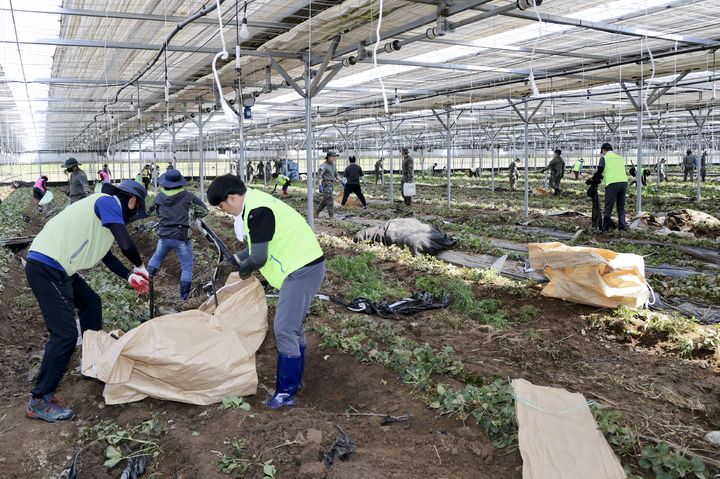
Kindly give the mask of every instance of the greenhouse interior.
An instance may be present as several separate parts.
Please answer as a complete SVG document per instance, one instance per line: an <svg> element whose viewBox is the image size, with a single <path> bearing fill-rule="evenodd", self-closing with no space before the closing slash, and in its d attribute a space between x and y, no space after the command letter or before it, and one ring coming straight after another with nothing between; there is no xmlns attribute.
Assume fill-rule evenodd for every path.
<svg viewBox="0 0 720 479"><path fill-rule="evenodd" d="M720 109L716 111L720 5L710 0L244 0L34 0L0 0L0 326L3 406L0 416L0 476L10 478L251 478L708 479L720 475Z"/></svg>

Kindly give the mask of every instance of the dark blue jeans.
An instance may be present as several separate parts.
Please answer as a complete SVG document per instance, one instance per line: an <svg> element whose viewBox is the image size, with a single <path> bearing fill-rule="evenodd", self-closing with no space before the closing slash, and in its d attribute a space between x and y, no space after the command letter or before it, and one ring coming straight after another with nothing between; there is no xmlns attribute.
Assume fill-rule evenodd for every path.
<svg viewBox="0 0 720 479"><path fill-rule="evenodd" d="M66 369L77 342L77 327L75 317L75 309L77 309L82 332L89 330L100 330L102 326L102 317L101 300L98 294L93 291L78 273L69 277L65 272L51 267L43 263L31 259L26 262L26 276L29 284L38 301L50 337L47 343L36 385L31 391L34 396L38 397L55 391Z"/></svg>
<svg viewBox="0 0 720 479"><path fill-rule="evenodd" d="M148 266L158 271L166 256L174 249L181 265L181 282L191 282L193 271L193 251L191 241L185 241L169 238L159 238L156 250L149 262Z"/></svg>

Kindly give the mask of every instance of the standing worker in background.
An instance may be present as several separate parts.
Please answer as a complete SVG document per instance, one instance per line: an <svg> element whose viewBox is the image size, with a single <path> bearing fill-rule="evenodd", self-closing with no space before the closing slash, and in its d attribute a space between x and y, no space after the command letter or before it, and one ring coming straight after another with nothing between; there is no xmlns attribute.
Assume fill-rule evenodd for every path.
<svg viewBox="0 0 720 479"><path fill-rule="evenodd" d="M550 163L540 171L544 172L549 169L550 171L550 176L549 185L554 191L554 195L558 196L561 192L559 188L561 180L564 175L565 164L561 156L561 150L557 148L554 152L554 156Z"/></svg>
<svg viewBox="0 0 720 479"><path fill-rule="evenodd" d="M666 162L665 158L661 158L661 159L658 165L658 169L659 177L660 181L664 181L667 182L668 180L666 172Z"/></svg>
<svg viewBox="0 0 720 479"><path fill-rule="evenodd" d="M79 163L75 158L69 157L62 166L70 175L69 180L69 195L71 204L76 202L88 196L89 192L89 188L87 176L83 170L79 168Z"/></svg>
<svg viewBox="0 0 720 479"><path fill-rule="evenodd" d="M701 172L700 170L701 178L702 182L705 182L706 178L706 172L707 152L705 151L704 151L701 156L700 163Z"/></svg>
<svg viewBox="0 0 720 479"><path fill-rule="evenodd" d="M401 153L403 158L402 165L401 191L403 194L404 201L406 206L410 206L412 202L412 196L404 196L404 183L414 183L414 162L413 158L409 156L409 152L407 148L402 148Z"/></svg>
<svg viewBox="0 0 720 479"><path fill-rule="evenodd" d="M694 181L693 180L693 172L695 168L696 164L696 156L692 154L691 149L687 149L685 157L684 155L683 160L684 182L688 182L688 174L690 178L690 182Z"/></svg>
<svg viewBox="0 0 720 479"><path fill-rule="evenodd" d="M602 229L601 233L608 233L613 209L617 203L618 221L620 230L626 230L625 213L625 207L627 190L628 184L627 179L625 159L612 151L612 146L608 143L604 143L601 147L601 157L599 161L597 170L591 179L585 183L589 184L593 181L599 181L602 177L605 187L605 205L603 219Z"/></svg>
<svg viewBox="0 0 720 479"><path fill-rule="evenodd" d="M337 173L334 163L337 157L337 152L334 150L328 150L326 157L326 161L321 164L318 171L317 182L318 189L322 196L314 212L316 218L325 207L328 210L329 218L333 218L334 214L334 201L333 192L334 180L342 181L342 179Z"/></svg>
<svg viewBox="0 0 720 479"><path fill-rule="evenodd" d="M36 206L41 201L47 190L47 186L48 176L42 175L37 179L32 188L33 192L33 196L36 201Z"/></svg>
<svg viewBox="0 0 720 479"><path fill-rule="evenodd" d="M211 205L218 206L225 212L235 216L235 231L239 241L247 241L247 247L236 255L241 264L241 278L258 268L269 284L280 291L274 321L274 330L278 356L276 374L276 390L272 397L263 403L270 408L295 405L294 394L302 385L301 381L305 364L306 338L303 324L312 300L319 289L325 275L325 261L323 252L313 232L303 217L287 204L264 192L247 188L238 176L224 175L214 180L208 188L207 197Z"/></svg>
<svg viewBox="0 0 720 479"><path fill-rule="evenodd" d="M153 172L151 167L149 164L145 164L145 165L141 171L141 176L143 185L145 186L146 190L150 188L149 187L150 182Z"/></svg>
<svg viewBox="0 0 720 479"><path fill-rule="evenodd" d="M515 186L517 181L519 177L519 173L518 166L520 164L520 160L521 159L517 158L511 162L509 168L508 172L509 176L510 190L513 191L517 191Z"/></svg>
<svg viewBox="0 0 720 479"><path fill-rule="evenodd" d="M384 184L383 159L384 158L381 158L375 162L374 168L375 180L375 184L379 183L378 182L378 178L379 180L380 178L381 184Z"/></svg>
<svg viewBox="0 0 720 479"><path fill-rule="evenodd" d="M190 213L191 208L195 218L201 218L207 215L207 208L203 202L192 193L184 189L188 182L177 169L171 169L162 174L157 182L164 188L157 195L150 208L151 213L156 209L159 217L158 238L157 248L148 264L149 275L153 276L159 270L162 263L167 254L174 250L181 265L180 290L180 298L184 301L188 298L192 285L193 263L193 249L188 234L191 222Z"/></svg>
<svg viewBox="0 0 720 479"><path fill-rule="evenodd" d="M102 309L100 296L90 288L77 271L93 268L100 260L113 272L128 282L141 294L148 291L148 275L136 246L128 234L125 224L133 220L146 217L145 205L146 189L135 180L125 180L117 187L107 185L114 190L114 194L94 194L67 207L49 221L30 245L25 268L27 280L38 301L50 337L46 345L38 377L26 410L27 417L42 419L49 422L66 421L73 418L74 412L62 404L54 395L77 343L76 308L79 318L81 331L102 329ZM110 250L115 241L125 256L135 265L133 271L128 270Z"/></svg>
<svg viewBox="0 0 720 479"><path fill-rule="evenodd" d="M361 167L356 164L356 156L350 156L349 159L350 164L345 168L343 175L347 180L344 186L344 193L341 205L345 205L350 194L351 193L355 193L360 200L365 210L367 209L366 201L361 189L360 182L361 177L364 184L364 173Z"/></svg>
<svg viewBox="0 0 720 479"><path fill-rule="evenodd" d="M584 160L581 158L575 162L572 168L576 180L579 179L579 174L581 173L583 165Z"/></svg>

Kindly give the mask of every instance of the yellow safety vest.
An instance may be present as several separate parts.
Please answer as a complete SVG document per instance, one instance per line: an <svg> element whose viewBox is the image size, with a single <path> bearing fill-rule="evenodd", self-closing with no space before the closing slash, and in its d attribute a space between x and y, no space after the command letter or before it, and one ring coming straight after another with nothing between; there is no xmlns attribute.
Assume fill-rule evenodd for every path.
<svg viewBox="0 0 720 479"><path fill-rule="evenodd" d="M300 214L282 201L264 192L253 189L247 189L243 214L243 219L247 233L248 248L251 254L252 246L250 238L251 231L248 222L249 212L258 207L267 207L272 211L275 219L275 232L268 246L268 258L265 264L259 270L273 287L280 289L286 277L290 274L322 256L323 252L311 228Z"/></svg>

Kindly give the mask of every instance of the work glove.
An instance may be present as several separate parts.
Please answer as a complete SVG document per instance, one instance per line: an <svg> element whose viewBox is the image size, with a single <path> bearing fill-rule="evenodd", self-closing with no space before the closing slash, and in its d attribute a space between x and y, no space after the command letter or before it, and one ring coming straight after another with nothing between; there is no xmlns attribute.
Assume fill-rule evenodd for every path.
<svg viewBox="0 0 720 479"><path fill-rule="evenodd" d="M138 273L132 273L128 278L129 283L138 293L140 295L147 293L149 290L149 281L147 276L144 276Z"/></svg>
<svg viewBox="0 0 720 479"><path fill-rule="evenodd" d="M323 192L323 188L322 183L319 187L319 192L321 193Z"/></svg>
<svg viewBox="0 0 720 479"><path fill-rule="evenodd" d="M139 294L143 294L149 291L149 274L147 270L144 265L139 266L135 266L132 273L128 278L129 283Z"/></svg>
<svg viewBox="0 0 720 479"><path fill-rule="evenodd" d="M144 265L140 265L142 266L135 266L133 270L133 274L138 274L148 280L150 275Z"/></svg>

